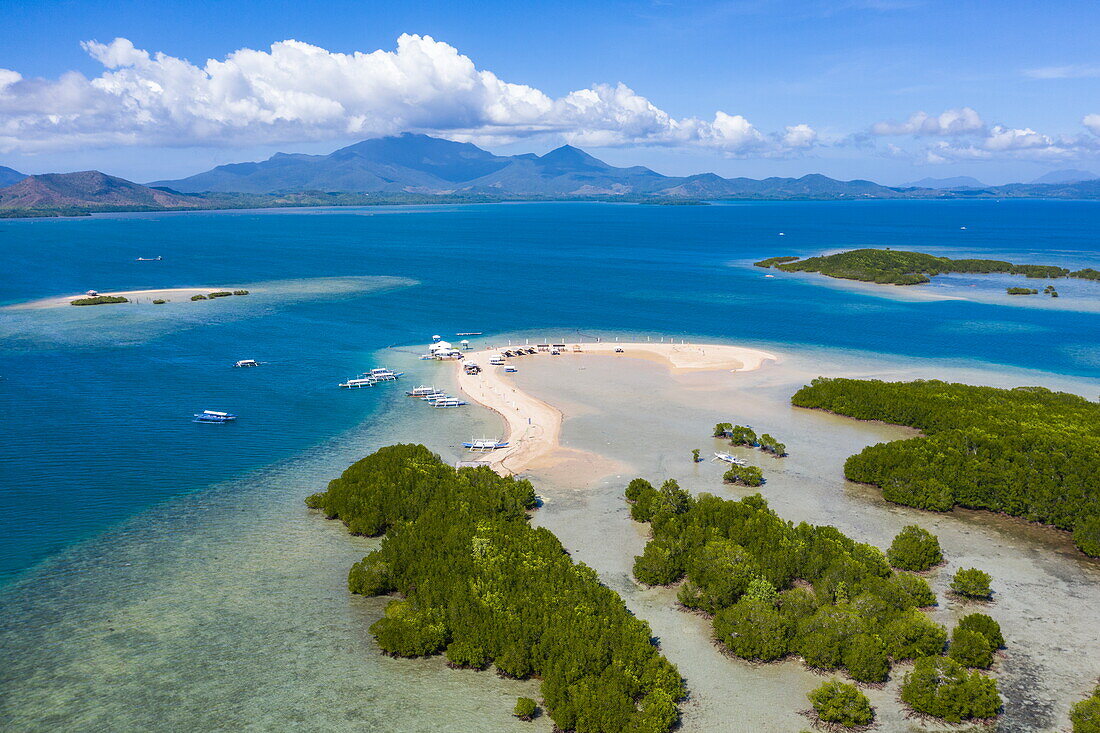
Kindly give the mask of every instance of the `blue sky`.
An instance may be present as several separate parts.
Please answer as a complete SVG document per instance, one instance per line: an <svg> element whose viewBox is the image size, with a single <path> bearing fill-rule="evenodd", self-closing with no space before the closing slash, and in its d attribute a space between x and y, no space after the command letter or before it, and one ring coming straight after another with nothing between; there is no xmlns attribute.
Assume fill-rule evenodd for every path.
<svg viewBox="0 0 1100 733"><path fill-rule="evenodd" d="M263 158L275 151L325 152L357 139L407 128L475 142L497 152L543 152L568 140L615 164L643 164L670 175L704 171L757 177L815 172L898 183L928 176L971 175L990 183L1031 179L1051 169L1100 170L1100 3L942 2L911 0L541 3L190 2L121 2L23 2L6 9L0 34L0 110L0 163L29 173L94 168L139 180L186 175L220 163ZM353 62L344 55L380 51L392 55ZM271 48L289 38L310 46ZM421 37L397 49L402 33ZM211 71L206 61L230 62Z"/></svg>

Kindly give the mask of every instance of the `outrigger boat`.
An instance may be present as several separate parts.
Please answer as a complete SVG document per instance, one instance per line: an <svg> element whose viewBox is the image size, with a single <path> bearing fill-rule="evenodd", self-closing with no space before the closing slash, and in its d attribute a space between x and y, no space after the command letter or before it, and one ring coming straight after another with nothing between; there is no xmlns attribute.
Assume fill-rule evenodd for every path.
<svg viewBox="0 0 1100 733"><path fill-rule="evenodd" d="M137 257L135 261L160 261L163 259L162 256L157 256L152 258L144 257Z"/></svg>
<svg viewBox="0 0 1100 733"><path fill-rule="evenodd" d="M201 423L225 423L237 420L237 416L226 412L205 410L201 413L195 414L192 422Z"/></svg>
<svg viewBox="0 0 1100 733"><path fill-rule="evenodd" d="M712 460L716 460L740 466L746 466L749 464L745 460L732 455L728 453L715 452Z"/></svg>
<svg viewBox="0 0 1100 733"><path fill-rule="evenodd" d="M402 372L395 372L387 368L375 368L367 372L362 374L361 377L374 379L376 381L394 381L405 374Z"/></svg>
<svg viewBox="0 0 1100 733"><path fill-rule="evenodd" d="M436 400L450 397L451 396L442 391L437 391L421 397L420 400L431 402Z"/></svg>
<svg viewBox="0 0 1100 733"><path fill-rule="evenodd" d="M368 377L366 378L356 378L350 379L343 383L339 384L340 388L356 389L366 387L372 387L379 381L373 378Z"/></svg>
<svg viewBox="0 0 1100 733"><path fill-rule="evenodd" d="M246 359L235 362L234 367L239 368L257 367L261 364L259 362L253 359Z"/></svg>
<svg viewBox="0 0 1100 733"><path fill-rule="evenodd" d="M462 443L463 447L471 451L490 451L508 447L509 443L505 441L500 441L493 439L479 439Z"/></svg>
<svg viewBox="0 0 1100 733"><path fill-rule="evenodd" d="M436 400L430 403L433 408L452 408L467 405L467 402L453 397L449 397Z"/></svg>
<svg viewBox="0 0 1100 733"><path fill-rule="evenodd" d="M408 390L404 393L408 396L422 397L440 392L434 386L419 386L411 390Z"/></svg>

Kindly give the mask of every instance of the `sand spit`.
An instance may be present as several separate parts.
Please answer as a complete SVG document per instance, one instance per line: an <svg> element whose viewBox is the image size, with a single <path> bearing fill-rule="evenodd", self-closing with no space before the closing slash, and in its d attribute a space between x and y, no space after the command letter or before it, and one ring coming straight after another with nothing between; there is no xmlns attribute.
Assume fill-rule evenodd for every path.
<svg viewBox="0 0 1100 733"><path fill-rule="evenodd" d="M595 454L561 446L560 438L563 415L557 408L515 387L503 366L490 366L489 359L507 347L502 346L468 353L464 362L456 362L459 387L469 399L501 415L505 421L505 437L510 446L486 455L483 459L497 472L508 476L527 470L555 470L560 475L610 473L618 466ZM665 364L673 374L700 371L744 372L758 370L767 362L779 362L779 356L761 350L725 345L599 342L569 344L556 356L545 352L511 359L513 363L522 364L524 359L573 359L596 355L649 360ZM468 374L457 366L472 361L483 368L479 374Z"/></svg>
<svg viewBox="0 0 1100 733"><path fill-rule="evenodd" d="M226 287L216 287L198 287L99 292L100 296L121 296L133 301L137 299L163 299L167 300L176 299L188 299L192 296L198 294L206 295L212 292L237 290L240 286ZM69 306L72 300L88 297L86 293L52 297L4 306L5 309L17 310L53 308Z"/></svg>

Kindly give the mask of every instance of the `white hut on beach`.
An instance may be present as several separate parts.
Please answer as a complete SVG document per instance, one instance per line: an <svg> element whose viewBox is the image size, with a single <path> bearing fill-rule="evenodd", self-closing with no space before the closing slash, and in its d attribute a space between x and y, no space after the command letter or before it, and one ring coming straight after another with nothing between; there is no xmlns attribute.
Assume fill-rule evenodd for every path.
<svg viewBox="0 0 1100 733"><path fill-rule="evenodd" d="M439 359L454 359L462 357L461 351L455 348L448 342L441 340L436 340L429 348L429 355L434 358Z"/></svg>

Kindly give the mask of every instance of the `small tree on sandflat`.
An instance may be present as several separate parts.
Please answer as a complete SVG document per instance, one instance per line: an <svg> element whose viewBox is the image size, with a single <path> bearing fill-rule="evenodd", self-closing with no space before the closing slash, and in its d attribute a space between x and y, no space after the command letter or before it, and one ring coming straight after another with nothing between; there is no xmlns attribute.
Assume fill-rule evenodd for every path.
<svg viewBox="0 0 1100 733"><path fill-rule="evenodd" d="M535 700L525 697L519 697L513 711L513 715L523 721L531 721L536 715L538 708Z"/></svg>
<svg viewBox="0 0 1100 733"><path fill-rule="evenodd" d="M962 597L980 600L989 600L992 596L992 591L990 586L991 578L987 573L976 568L966 568L956 572L951 582L951 590Z"/></svg>
<svg viewBox="0 0 1100 733"><path fill-rule="evenodd" d="M833 680L821 685L808 695L809 699L818 718L823 722L851 728L867 725L874 720L874 712L867 697L853 685Z"/></svg>
<svg viewBox="0 0 1100 733"><path fill-rule="evenodd" d="M942 562L943 558L938 539L928 531L916 525L910 525L903 528L894 539L886 554L891 566L904 570L917 571L927 570Z"/></svg>

